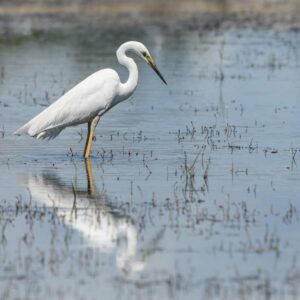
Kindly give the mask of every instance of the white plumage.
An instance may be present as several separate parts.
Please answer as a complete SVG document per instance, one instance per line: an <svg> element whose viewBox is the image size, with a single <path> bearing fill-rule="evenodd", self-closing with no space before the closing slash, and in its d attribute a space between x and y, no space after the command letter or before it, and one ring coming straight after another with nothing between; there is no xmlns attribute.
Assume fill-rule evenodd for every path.
<svg viewBox="0 0 300 300"><path fill-rule="evenodd" d="M71 126L75 126L79 124L86 123L97 115L101 115L112 105L113 101L116 97L117 88L120 81L118 74L114 70L108 69L103 69L91 75L70 90L64 95L51 105L27 123L15 132L18 134L25 133L33 137L45 139L46 138L53 139L66 127Z"/></svg>
<svg viewBox="0 0 300 300"><path fill-rule="evenodd" d="M126 55L127 51L132 51L144 59L154 70L165 83L164 79L156 67L153 60L146 47L142 43L132 41L124 43L120 46L117 52L118 62L128 68L129 73L129 77L126 83L122 83L116 71L112 69L104 69L94 73L75 86L55 102L39 114L16 131L15 134L27 134L38 139L54 139L65 127L74 126L84 123L88 123L88 133L84 156L89 157L94 130L101 116L115 105L131 96L137 86L138 80L138 70L134 60Z"/></svg>

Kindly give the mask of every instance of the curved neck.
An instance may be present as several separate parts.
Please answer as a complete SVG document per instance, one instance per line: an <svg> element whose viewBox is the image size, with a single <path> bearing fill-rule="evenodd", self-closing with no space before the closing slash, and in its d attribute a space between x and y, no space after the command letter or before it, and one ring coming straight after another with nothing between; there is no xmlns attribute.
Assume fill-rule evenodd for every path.
<svg viewBox="0 0 300 300"><path fill-rule="evenodd" d="M134 91L137 85L138 81L138 69L136 64L133 59L129 57L126 55L126 51L130 49L130 45L126 43L125 42L117 51L117 58L120 64L124 66L128 69L129 73L129 75L128 79L125 83L121 83L120 85L119 94L122 98L126 98L130 96Z"/></svg>

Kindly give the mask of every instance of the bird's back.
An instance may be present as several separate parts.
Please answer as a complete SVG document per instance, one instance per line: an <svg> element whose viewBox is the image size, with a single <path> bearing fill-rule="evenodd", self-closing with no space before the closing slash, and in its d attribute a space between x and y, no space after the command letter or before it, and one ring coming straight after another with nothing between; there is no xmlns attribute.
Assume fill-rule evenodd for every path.
<svg viewBox="0 0 300 300"><path fill-rule="evenodd" d="M59 134L61 130L68 126L73 126L87 122L97 115L102 115L112 105L114 100L118 95L118 90L120 83L119 75L112 69L104 69L94 73L75 86L51 105L23 126L14 133L19 134L25 133L38 138L53 138Z"/></svg>

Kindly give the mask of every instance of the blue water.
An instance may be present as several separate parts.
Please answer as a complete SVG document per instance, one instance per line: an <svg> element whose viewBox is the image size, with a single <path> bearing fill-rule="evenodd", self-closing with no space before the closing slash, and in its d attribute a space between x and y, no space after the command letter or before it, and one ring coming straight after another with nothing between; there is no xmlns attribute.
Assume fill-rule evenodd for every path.
<svg viewBox="0 0 300 300"><path fill-rule="evenodd" d="M116 62L115 51L123 41L135 38L134 32L121 35L103 34L100 39L91 40L74 34L63 38L55 36L36 38L28 37L17 43L11 40L0 47L0 180L0 299L58 299L114 299L118 297L125 299L270 299L288 299L299 294L299 192L300 96L299 33L286 31L276 32L269 30L230 30L221 32L171 31L164 30L152 32L150 27L143 36L137 32L136 37L147 45L169 85L163 85L157 76L142 61L138 61L140 74L139 86L131 99L117 106L102 118L97 128L92 150L89 189L85 161L81 158L87 127L66 128L54 141L47 142L11 135L15 130L54 101L75 84L99 68L112 67L126 80L127 72Z"/></svg>

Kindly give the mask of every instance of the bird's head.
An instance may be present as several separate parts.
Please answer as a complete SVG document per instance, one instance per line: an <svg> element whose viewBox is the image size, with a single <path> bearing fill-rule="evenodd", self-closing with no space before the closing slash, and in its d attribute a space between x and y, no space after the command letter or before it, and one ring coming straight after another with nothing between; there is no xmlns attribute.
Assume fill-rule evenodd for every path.
<svg viewBox="0 0 300 300"><path fill-rule="evenodd" d="M139 54L147 63L156 73L165 84L167 84L167 83L155 64L153 59L148 50L143 44L140 50L139 49Z"/></svg>
<svg viewBox="0 0 300 300"><path fill-rule="evenodd" d="M153 59L145 45L139 42L135 41L130 41L125 43L120 46L117 52L117 55L120 59L126 52L127 51L131 51L135 53L139 56L144 60L145 60L148 65L152 68L164 83L167 84L164 78L158 69Z"/></svg>

